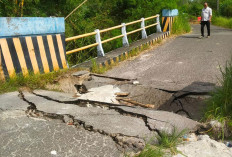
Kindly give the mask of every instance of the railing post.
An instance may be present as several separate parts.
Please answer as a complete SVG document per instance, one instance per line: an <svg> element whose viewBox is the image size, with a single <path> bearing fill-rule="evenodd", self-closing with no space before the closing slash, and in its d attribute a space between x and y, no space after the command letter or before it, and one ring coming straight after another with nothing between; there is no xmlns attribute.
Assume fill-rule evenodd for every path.
<svg viewBox="0 0 232 157"><path fill-rule="evenodd" d="M97 49L97 53L98 57L100 57L105 56L104 51L102 45L102 43L99 29L97 29L95 30L96 34L95 39L96 37L96 43L98 43Z"/></svg>
<svg viewBox="0 0 232 157"><path fill-rule="evenodd" d="M127 37L126 27L125 23L122 23L122 28L121 31L123 36L124 34L123 39L123 45L124 47L129 46L128 38Z"/></svg>
<svg viewBox="0 0 232 157"><path fill-rule="evenodd" d="M142 22L141 21L142 34L142 39L146 39L147 37L147 35L145 27L145 22L144 18L141 18Z"/></svg>
<svg viewBox="0 0 232 157"><path fill-rule="evenodd" d="M160 24L159 15L158 15L156 19L157 23L156 30L157 28L157 33L158 33L162 32Z"/></svg>

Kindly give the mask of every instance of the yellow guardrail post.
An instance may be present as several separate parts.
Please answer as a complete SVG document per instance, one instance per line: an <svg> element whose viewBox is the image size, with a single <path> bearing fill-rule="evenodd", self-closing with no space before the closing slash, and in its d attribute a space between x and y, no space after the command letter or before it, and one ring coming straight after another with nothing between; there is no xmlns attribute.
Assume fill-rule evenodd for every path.
<svg viewBox="0 0 232 157"><path fill-rule="evenodd" d="M156 25L157 33L158 33L162 32L161 25L160 26L159 14L156 18L157 27Z"/></svg>
<svg viewBox="0 0 232 157"><path fill-rule="evenodd" d="M146 39L147 37L147 35L145 27L145 19L143 18L141 18L141 22L142 34L142 39Z"/></svg>
<svg viewBox="0 0 232 157"><path fill-rule="evenodd" d="M98 57L100 57L105 56L104 51L102 45L102 43L99 29L97 29L95 30L96 34L95 36L96 40L96 43L98 43L97 49L97 53Z"/></svg>
<svg viewBox="0 0 232 157"><path fill-rule="evenodd" d="M125 23L122 23L122 26L121 31L123 36L122 43L123 41L123 45L124 47L129 46L128 37L127 39L126 25Z"/></svg>

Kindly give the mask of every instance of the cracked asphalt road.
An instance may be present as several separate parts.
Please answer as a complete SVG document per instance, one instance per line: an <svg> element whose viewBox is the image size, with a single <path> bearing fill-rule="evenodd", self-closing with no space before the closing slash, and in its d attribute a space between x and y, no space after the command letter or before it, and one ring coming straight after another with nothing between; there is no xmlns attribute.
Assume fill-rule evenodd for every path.
<svg viewBox="0 0 232 157"><path fill-rule="evenodd" d="M196 81L200 82L204 82L217 83L218 79L221 75L220 71L219 66L224 66L227 60L231 59L232 49L232 29L226 29L214 26L211 27L212 31L212 36L208 39L198 39L200 32L200 25L192 25L193 29L192 33L180 36L174 39L168 39L166 43L141 55L133 60L122 62L119 66L114 68L106 73L109 76L127 78L133 79L137 78L141 84L169 90L179 90L187 86Z"/></svg>
<svg viewBox="0 0 232 157"><path fill-rule="evenodd" d="M17 156L21 156L25 157L34 156L61 156L96 157L94 156L118 157L123 156L124 152L136 152L144 148L146 142L150 140L154 135L158 135L162 131L172 131L175 127L179 130L186 128L193 129L200 123L170 112L145 109L138 107L130 107L117 104L112 104L101 102L90 101L92 106L88 107L86 100L82 103L71 95L59 92L37 90L32 93L26 91L20 92L14 92L0 95L0 157Z"/></svg>
<svg viewBox="0 0 232 157"><path fill-rule="evenodd" d="M162 131L172 131L174 127L181 130L186 128L192 130L200 123L179 115L170 112L147 109L139 107L131 107L123 105L87 100L81 100L74 97L70 94L40 90L36 90L31 93L26 91L9 93L0 95L0 157L17 156L27 157L34 156L46 156L101 157L116 157L123 156L125 152L131 151L136 152L144 148L146 142L150 140L154 135L158 135ZM135 94L139 92L142 94L152 92L148 96L140 99L155 103L162 104L168 100L173 101L179 96L189 93L200 92L204 93L212 90L211 84L206 85L201 83L196 86L188 86L193 82L197 81L202 82L208 82L217 83L217 75L220 75L218 65L225 65L225 63L231 56L231 49L232 31L225 29L212 26L212 37L209 39L197 39L199 31L197 25L193 25L194 30L192 34L187 34L174 39L170 39L163 45L140 56L134 60L125 62L108 72L108 75L120 77L133 78L137 78L142 84L151 86L151 88L137 86L132 88L133 85L127 85L121 89L127 88L134 89ZM101 81L96 84L96 80L90 81L86 86L99 86L106 83ZM183 89L181 93L175 93L172 98L170 94L165 93L165 90L178 90ZM153 87L163 89L163 91L154 90ZM169 108L169 104L161 107Z"/></svg>

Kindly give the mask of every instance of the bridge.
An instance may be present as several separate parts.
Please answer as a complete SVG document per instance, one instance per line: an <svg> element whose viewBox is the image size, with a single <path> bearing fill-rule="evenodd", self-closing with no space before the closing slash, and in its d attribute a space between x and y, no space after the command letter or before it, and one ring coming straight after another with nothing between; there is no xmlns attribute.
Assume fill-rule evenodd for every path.
<svg viewBox="0 0 232 157"><path fill-rule="evenodd" d="M141 84L145 84L151 86L175 91L187 86L195 81L208 82L218 84L220 76L221 76L220 67L224 67L227 61L230 61L232 52L232 46L230 43L232 40L232 33L231 29L226 29L214 26L211 27L212 34L211 38L198 39L200 32L200 24L196 25L192 25L192 32L188 34L183 35L169 39L161 46L157 48L151 50L132 61L125 62L114 68L106 73L107 75L112 76L122 77L129 78L137 78Z"/></svg>
<svg viewBox="0 0 232 157"><path fill-rule="evenodd" d="M200 25L192 25L192 33L167 38L171 33L159 32L150 36L146 37L143 22L150 19L156 19L156 16L135 21L142 23L142 28L134 31L142 31L145 38L129 45L126 39L125 24L101 31L97 30L91 33L66 39L66 41L74 40L91 35L96 35L96 43L69 51L68 54L74 53L93 46L98 46L98 53L100 57L95 60L100 66L106 66L116 61L120 61L120 56L130 55L136 49L141 52L143 46L150 46L147 50L136 57L124 61L102 75L92 74L87 71L73 73L57 81L60 86L57 90L61 90L65 92L58 92L43 90L37 90L31 91L27 89L0 95L0 125L5 127L0 127L0 156L47 156L51 155L64 156L106 156L115 157L122 156L124 152L137 152L143 149L145 145L151 138L163 131L171 132L175 126L179 131L185 128L192 130L201 123L196 121L201 116L202 102L198 97L207 95L214 90L214 84L219 85L218 77L220 77L220 66L224 66L231 57L232 30L213 26L211 38L198 39L200 32ZM54 67L61 68L65 67L66 59L62 59L63 45L59 47L57 43L61 43L65 40L60 34L55 36L31 37L24 38L31 46L36 43L40 45L39 52L45 56L50 56L44 65L42 59L36 66L46 67L47 71L53 71ZM122 38L125 46L109 53L105 54L101 45L117 38ZM100 33L121 27L124 33L119 36L103 41L99 40ZM14 58L11 62L4 63L6 69L10 67L14 70L5 72L9 77L13 73L21 70L15 68ZM92 67L91 61L76 66ZM24 58L24 62L16 63L27 68L28 63ZM24 39L13 39L11 45L24 40ZM184 97L190 93L195 94L197 97ZM41 48L45 41L49 44L45 49ZM22 51L16 49L13 53L21 52L21 59L24 55ZM156 21L151 27L158 25L160 21ZM165 38L165 40L157 45L157 41ZM11 51L7 51L8 56L12 55ZM58 63L53 64L58 57ZM37 68L37 73L42 69ZM53 43L55 48L50 47ZM38 57L34 56L35 62ZM33 61L31 68L35 65ZM176 101L181 102L179 106Z"/></svg>

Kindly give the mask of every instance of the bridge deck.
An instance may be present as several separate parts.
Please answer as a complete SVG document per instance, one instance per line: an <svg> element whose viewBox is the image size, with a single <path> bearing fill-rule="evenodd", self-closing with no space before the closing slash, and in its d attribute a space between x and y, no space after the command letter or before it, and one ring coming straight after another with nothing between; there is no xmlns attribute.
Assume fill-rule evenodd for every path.
<svg viewBox="0 0 232 157"><path fill-rule="evenodd" d="M113 69L107 72L107 75L112 76L131 78L137 78L143 84L156 87L161 88L172 90L176 90L181 89L189 85L195 81L217 83L218 79L221 75L220 71L220 67L225 65L226 61L230 60L232 52L232 29L226 29L214 26L211 26L211 32L212 34L210 38L197 39L200 35L200 25L192 25L193 29L192 33L180 36L174 39L171 39L161 46L155 49L151 50L147 53L143 54L134 60L125 62L121 64Z"/></svg>
<svg viewBox="0 0 232 157"><path fill-rule="evenodd" d="M114 50L107 53L106 52L104 57L100 57L96 58L96 61L99 65L99 63L103 63L110 60L111 59L119 56L125 52L128 52L137 47L143 44L145 44L150 41L159 37L161 37L165 34L168 34L166 33L153 33L155 34L151 34L147 39L142 39L135 42L131 43L129 47L122 47ZM73 67L91 68L90 67L92 66L92 62L90 61L86 61L86 62L79 64Z"/></svg>

